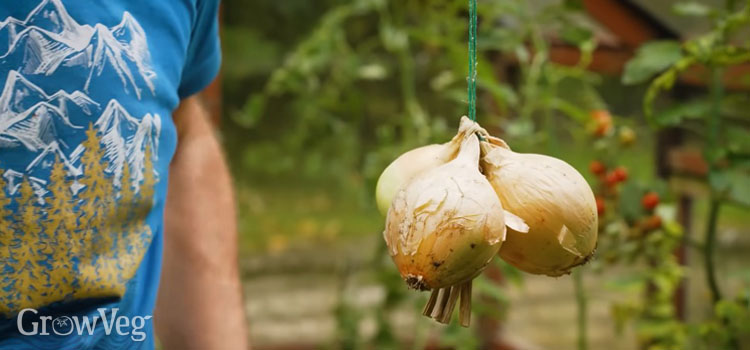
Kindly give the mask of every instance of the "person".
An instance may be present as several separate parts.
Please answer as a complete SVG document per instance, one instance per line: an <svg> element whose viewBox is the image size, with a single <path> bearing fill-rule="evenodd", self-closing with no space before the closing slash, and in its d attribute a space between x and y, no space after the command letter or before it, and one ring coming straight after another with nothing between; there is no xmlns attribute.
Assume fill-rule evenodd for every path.
<svg viewBox="0 0 750 350"><path fill-rule="evenodd" d="M218 0L37 0L4 2L0 7L0 91L0 350L51 349L154 349L157 335L164 349L247 349L246 329L237 263L236 230L230 175L199 95L218 73L220 62L218 31Z"/></svg>

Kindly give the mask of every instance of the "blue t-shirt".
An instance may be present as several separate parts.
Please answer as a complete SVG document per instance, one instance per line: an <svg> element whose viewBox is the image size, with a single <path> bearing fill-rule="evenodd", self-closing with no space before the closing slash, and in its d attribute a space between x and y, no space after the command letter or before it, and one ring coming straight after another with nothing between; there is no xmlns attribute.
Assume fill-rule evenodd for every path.
<svg viewBox="0 0 750 350"><path fill-rule="evenodd" d="M159 280L163 245L163 215L169 166L178 140L171 114L181 99L200 91L216 76L220 61L217 22L218 0L19 0L0 2L0 70L0 169L0 350L47 349L153 349L153 312Z"/></svg>

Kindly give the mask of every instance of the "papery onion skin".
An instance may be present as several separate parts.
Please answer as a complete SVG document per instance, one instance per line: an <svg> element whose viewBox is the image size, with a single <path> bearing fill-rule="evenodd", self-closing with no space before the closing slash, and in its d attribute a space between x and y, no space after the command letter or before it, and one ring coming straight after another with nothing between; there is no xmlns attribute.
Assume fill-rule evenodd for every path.
<svg viewBox="0 0 750 350"><path fill-rule="evenodd" d="M501 203L486 178L478 171L479 149L477 136L470 134L466 138L457 157L448 163L420 174L399 190L388 213L384 235L390 253L402 276L410 287L423 290L446 287L470 280L478 275L498 252L505 234L504 211Z"/></svg>
<svg viewBox="0 0 750 350"><path fill-rule="evenodd" d="M480 131L486 133L477 123L464 116L461 120L458 132L449 142L442 144L434 144L416 148L401 155L387 166L381 174L376 185L376 203L381 214L385 216L398 190L416 176L422 173L447 163L457 157L461 143L465 140L466 136Z"/></svg>
<svg viewBox="0 0 750 350"><path fill-rule="evenodd" d="M556 276L568 274L572 268L587 262L596 248L598 224L598 217L595 198L591 189L581 174L564 161L544 155L515 153L504 147L490 146L483 142L483 157L481 163L485 175L492 185L506 210L512 212L523 219L530 229L528 233L521 233L508 229L508 235L500 251L500 256L506 261L518 268L529 273Z"/></svg>
<svg viewBox="0 0 750 350"><path fill-rule="evenodd" d="M387 166L379 178L376 187L376 201L378 209L382 215L386 215L393 199L396 194L401 187L415 176L427 170L435 168L448 162L456 156L459 147L453 146L450 142L445 144L434 144L421 147L411 150L401 155Z"/></svg>

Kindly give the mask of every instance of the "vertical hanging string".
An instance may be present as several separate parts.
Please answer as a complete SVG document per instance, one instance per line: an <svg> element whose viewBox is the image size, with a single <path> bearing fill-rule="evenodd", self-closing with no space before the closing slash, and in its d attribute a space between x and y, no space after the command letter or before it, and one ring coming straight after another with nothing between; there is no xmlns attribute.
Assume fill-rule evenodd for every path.
<svg viewBox="0 0 750 350"><path fill-rule="evenodd" d="M477 66L477 50L476 46L477 42L477 0L469 0L470 11L469 12L470 21L469 30L469 71L467 80L468 82L468 93L469 117L472 121L476 121L476 88L477 74L476 70Z"/></svg>

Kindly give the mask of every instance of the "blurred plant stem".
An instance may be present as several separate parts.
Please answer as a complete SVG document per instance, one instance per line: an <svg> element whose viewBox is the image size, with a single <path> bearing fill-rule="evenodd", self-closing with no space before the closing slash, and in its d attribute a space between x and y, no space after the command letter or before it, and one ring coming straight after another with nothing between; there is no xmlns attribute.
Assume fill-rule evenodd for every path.
<svg viewBox="0 0 750 350"><path fill-rule="evenodd" d="M547 134L547 150L549 155L553 156L557 156L559 151L557 135L556 130L556 122L554 116L554 111L550 108L546 108L544 112L544 124Z"/></svg>
<svg viewBox="0 0 750 350"><path fill-rule="evenodd" d="M704 256L707 282L711 295L712 300L714 304L718 303L722 298L722 295L716 279L714 255L716 239L716 233L719 213L721 205L720 200L714 198L711 201L709 206L708 217L704 248Z"/></svg>
<svg viewBox="0 0 750 350"><path fill-rule="evenodd" d="M706 150L705 157L710 169L709 174L713 174L716 170L716 166L719 150L719 138L721 127L721 115L722 101L724 98L723 75L724 70L714 66L712 70L711 93L711 107L709 119L708 118L709 127L708 146Z"/></svg>
<svg viewBox="0 0 750 350"><path fill-rule="evenodd" d="M721 170L716 168L717 163L721 157L719 139L721 132L721 109L724 96L723 76L724 70L718 67L712 67L712 78L710 87L711 99L711 109L708 121L709 127L708 146L704 157L709 165L709 183L711 190L711 198L708 210L704 249L705 268L707 283L710 291L714 310L723 298L716 276L715 256L718 220L723 199L723 193L727 190L720 184L712 184L711 177L720 176ZM727 328L727 343L730 349L739 350L740 346L737 336L731 329L729 320L725 317L721 317L721 321Z"/></svg>
<svg viewBox="0 0 750 350"><path fill-rule="evenodd" d="M584 281L582 267L579 267L573 271L573 278L577 305L578 317L578 350L588 350L587 327L587 297L585 291Z"/></svg>
<svg viewBox="0 0 750 350"><path fill-rule="evenodd" d="M716 280L715 272L714 253L716 238L716 232L719 212L721 203L712 185L712 196L708 211L708 215L707 226L705 236L704 255L707 280L711 295L714 305L720 301L722 297L720 289ZM722 72L719 68L712 68L712 75L711 90L712 102L709 120L709 129L708 146L704 156L710 168L709 177L715 173L716 157L721 115L721 101L723 97Z"/></svg>

